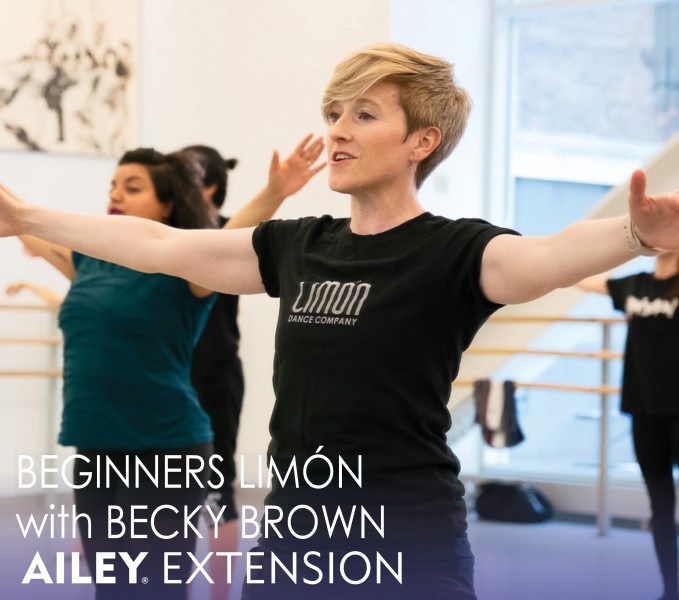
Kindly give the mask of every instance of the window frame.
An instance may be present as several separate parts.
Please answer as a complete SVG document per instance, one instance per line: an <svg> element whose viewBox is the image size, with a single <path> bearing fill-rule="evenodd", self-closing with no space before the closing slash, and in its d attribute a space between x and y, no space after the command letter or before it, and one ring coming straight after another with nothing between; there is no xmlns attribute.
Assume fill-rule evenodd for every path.
<svg viewBox="0 0 679 600"><path fill-rule="evenodd" d="M558 11L599 6L647 6L676 1L679 5L679 0L491 0L491 46L488 87L490 100L487 104L487 130L485 168L487 175L482 208L484 216L490 221L510 227L515 225L515 206L513 156L513 142L516 138L516 116L515 111L517 92L517 66L516 62L518 38L519 34L515 25L515 18L545 14L553 14ZM571 180L582 183L616 184L623 180L618 176L605 177L606 181L586 177ZM639 165L635 160L622 160L616 172L624 177Z"/></svg>

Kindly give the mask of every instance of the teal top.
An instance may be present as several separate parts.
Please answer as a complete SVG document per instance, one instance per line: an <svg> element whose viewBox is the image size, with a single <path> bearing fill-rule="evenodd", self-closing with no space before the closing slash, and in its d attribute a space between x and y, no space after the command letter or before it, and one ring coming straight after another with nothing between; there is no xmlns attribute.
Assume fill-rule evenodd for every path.
<svg viewBox="0 0 679 600"><path fill-rule="evenodd" d="M200 405L190 379L191 356L216 295L201 299L194 297L185 280L160 274L145 274L73 252L76 276L61 308L59 322L64 335L63 413L59 443L81 449L104 449L132 451L179 448L213 440L209 418Z"/></svg>

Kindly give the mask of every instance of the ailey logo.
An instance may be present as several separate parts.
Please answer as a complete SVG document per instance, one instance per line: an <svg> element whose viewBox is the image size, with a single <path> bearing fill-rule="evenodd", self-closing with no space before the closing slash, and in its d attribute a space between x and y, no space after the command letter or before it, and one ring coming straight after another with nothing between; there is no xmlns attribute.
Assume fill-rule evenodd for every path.
<svg viewBox="0 0 679 600"><path fill-rule="evenodd" d="M363 282L351 282L341 283L336 281L312 282L299 282L299 293L292 307L292 313L288 317L288 322L295 323L354 326L370 292L371 284Z"/></svg>

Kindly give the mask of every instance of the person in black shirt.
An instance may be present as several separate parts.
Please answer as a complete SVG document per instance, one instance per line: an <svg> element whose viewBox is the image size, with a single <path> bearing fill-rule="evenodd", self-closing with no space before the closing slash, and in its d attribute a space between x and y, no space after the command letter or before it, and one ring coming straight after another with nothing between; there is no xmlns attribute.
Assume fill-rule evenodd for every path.
<svg viewBox="0 0 679 600"><path fill-rule="evenodd" d="M474 599L473 558L468 542L459 462L445 442L451 418L446 406L462 353L486 318L502 304L525 302L620 264L656 246L679 250L679 194L646 197L644 173L632 174L629 216L577 223L550 237L524 237L477 219L452 220L430 214L419 203L416 192L433 169L452 152L464 130L471 103L465 91L454 81L451 63L396 44L377 44L358 51L336 66L321 107L326 120L330 189L350 197L350 219L316 218L267 222L251 230L183 232L131 219L117 219L114 228L94 217L68 214L19 203L8 190L0 188L0 235L29 233L138 270L166 272L228 294L265 293L281 298L273 369L276 400L271 421L270 464L276 467L257 550L248 556L243 598L311 598Z"/></svg>
<svg viewBox="0 0 679 600"><path fill-rule="evenodd" d="M679 337L679 252L663 252L657 256L654 273L643 272L621 278L589 277L577 285L584 290L610 295L615 309L624 312L628 320L621 401L621 410L632 416L632 436L635 452L650 499L652 535L664 586L664 593L661 600L679 600L677 577L677 532L675 522L675 507L676 503L673 468L679 461L679 406L674 395L679 387L679 370L676 365L676 350Z"/></svg>

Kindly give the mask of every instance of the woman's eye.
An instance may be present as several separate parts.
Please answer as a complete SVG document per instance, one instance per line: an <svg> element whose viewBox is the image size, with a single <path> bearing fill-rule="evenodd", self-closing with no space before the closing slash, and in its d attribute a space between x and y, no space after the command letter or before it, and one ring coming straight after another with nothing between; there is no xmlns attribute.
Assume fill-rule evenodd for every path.
<svg viewBox="0 0 679 600"><path fill-rule="evenodd" d="M331 111L326 114L326 119L329 123L333 123L337 121L338 120L340 115L336 112L335 111Z"/></svg>
<svg viewBox="0 0 679 600"><path fill-rule="evenodd" d="M362 120L370 120L374 119L374 116L372 114L365 112L360 112L359 115L359 119Z"/></svg>

